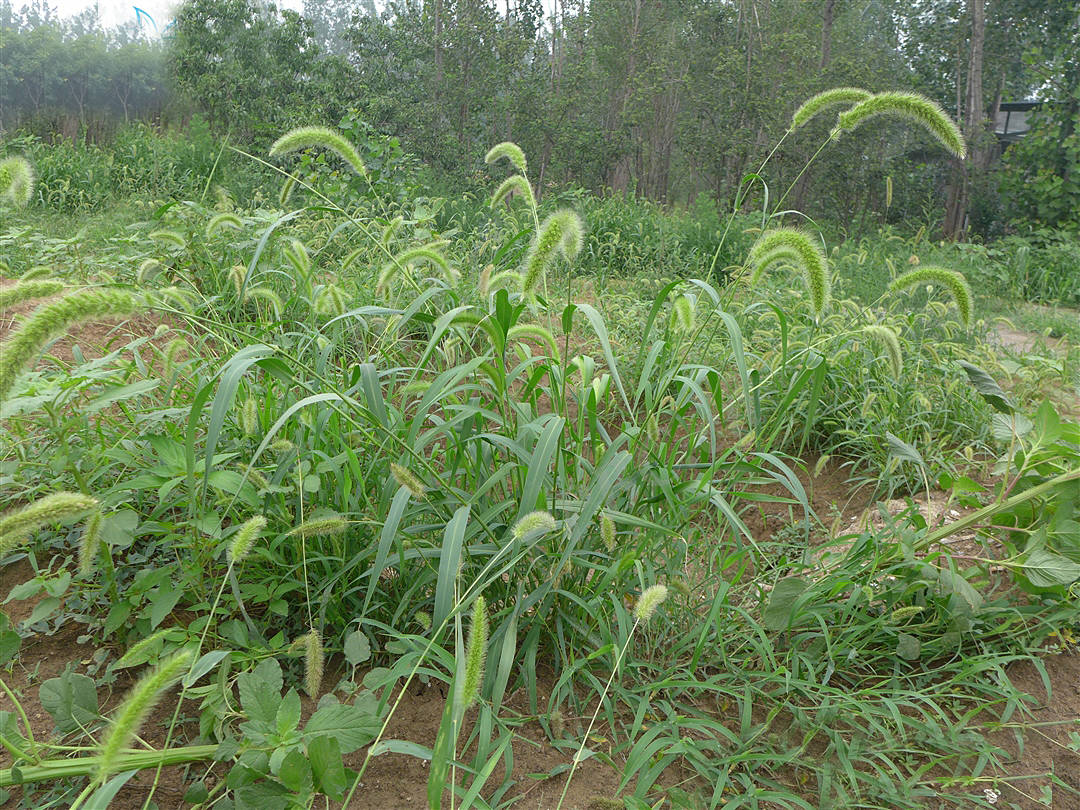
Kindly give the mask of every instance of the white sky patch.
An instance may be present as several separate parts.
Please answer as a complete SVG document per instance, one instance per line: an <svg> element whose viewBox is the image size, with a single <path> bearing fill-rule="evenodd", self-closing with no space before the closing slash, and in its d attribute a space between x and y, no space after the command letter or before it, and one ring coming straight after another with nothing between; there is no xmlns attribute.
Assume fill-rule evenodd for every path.
<svg viewBox="0 0 1080 810"><path fill-rule="evenodd" d="M49 5L55 9L61 18L73 16L97 5L103 27L108 28L134 21L138 19L148 34L152 36L156 25L158 34L173 20L173 11L179 3L174 0L99 0L49 0ZM279 0L274 4L281 8L290 8L298 11L302 9L303 0ZM136 8L140 9L149 17L138 14ZM14 2L15 7L19 8L19 2Z"/></svg>

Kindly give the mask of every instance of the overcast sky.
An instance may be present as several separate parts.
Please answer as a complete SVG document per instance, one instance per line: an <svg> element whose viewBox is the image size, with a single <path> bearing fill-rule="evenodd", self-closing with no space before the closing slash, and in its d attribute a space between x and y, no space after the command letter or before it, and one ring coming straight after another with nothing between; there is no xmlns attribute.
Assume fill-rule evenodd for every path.
<svg viewBox="0 0 1080 810"><path fill-rule="evenodd" d="M141 9L153 18L159 30L165 27L172 18L171 9L178 3L174 0L103 0L97 0L104 26L109 27L136 19L136 7ZM95 5L94 0L47 0L50 6L56 8L62 18L73 15ZM277 7L300 10L303 0L275 0ZM21 4L16 0L13 4L16 8Z"/></svg>

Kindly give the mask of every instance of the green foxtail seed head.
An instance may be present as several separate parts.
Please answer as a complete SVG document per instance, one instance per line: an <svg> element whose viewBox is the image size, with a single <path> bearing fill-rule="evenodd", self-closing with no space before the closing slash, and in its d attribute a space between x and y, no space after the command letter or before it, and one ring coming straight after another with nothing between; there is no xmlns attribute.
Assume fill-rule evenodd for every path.
<svg viewBox="0 0 1080 810"><path fill-rule="evenodd" d="M768 265L762 262L775 263L778 248L784 248L784 261L789 260L801 271L808 289L815 316L819 316L828 306L831 296L831 286L826 257L821 247L803 231L793 228L777 228L763 233L750 251L747 262L751 270L751 280L758 278Z"/></svg>
<svg viewBox="0 0 1080 810"><path fill-rule="evenodd" d="M182 249L187 248L187 242L183 235L174 230L161 229L150 233L149 238L156 241L171 244L176 247Z"/></svg>
<svg viewBox="0 0 1080 810"><path fill-rule="evenodd" d="M114 668L125 668L137 665L147 660L150 656L143 655L146 651L162 642L167 634L174 632L175 628L171 627L165 627L144 638L126 650L122 656L114 663Z"/></svg>
<svg viewBox="0 0 1080 810"><path fill-rule="evenodd" d="M100 510L96 510L88 517L80 543L78 558L80 572L85 578L92 574L98 553L102 543L101 532L104 516Z"/></svg>
<svg viewBox="0 0 1080 810"><path fill-rule="evenodd" d="M966 326L971 326L974 310L974 304L971 290L965 277L959 272L932 265L924 265L901 275L890 284L889 290L894 292L925 284L937 284L948 289L958 310L962 323Z"/></svg>
<svg viewBox="0 0 1080 810"><path fill-rule="evenodd" d="M163 377L170 378L175 368L177 360L181 352L186 351L189 347L187 342L183 337L178 337L169 342L166 347L164 354L164 358Z"/></svg>
<svg viewBox="0 0 1080 810"><path fill-rule="evenodd" d="M489 628L486 604L483 595L478 595L474 601L470 629L466 647L466 659L463 692L463 699L465 707L471 706L478 699L480 685L483 679L484 667L487 652Z"/></svg>
<svg viewBox="0 0 1080 810"><path fill-rule="evenodd" d="M250 552L256 540L267 525L267 520L262 514L245 521L233 536L227 552L229 561L234 564L238 564L244 560Z"/></svg>
<svg viewBox="0 0 1080 810"><path fill-rule="evenodd" d="M680 577L676 577L670 580L671 587L685 598L689 599L693 596L692 591L688 583Z"/></svg>
<svg viewBox="0 0 1080 810"><path fill-rule="evenodd" d="M65 285L61 281L50 279L22 281L15 284L0 287L0 311L25 301L52 296L63 290Z"/></svg>
<svg viewBox="0 0 1080 810"><path fill-rule="evenodd" d="M531 209L536 209L536 201L532 188L528 181L523 175L516 174L508 177L503 181L493 195L490 205L493 209L501 202L511 196L523 199Z"/></svg>
<svg viewBox="0 0 1080 810"><path fill-rule="evenodd" d="M431 615L424 611L418 611L414 614L414 618L417 623L425 632L431 629Z"/></svg>
<svg viewBox="0 0 1080 810"><path fill-rule="evenodd" d="M388 223L384 227L381 234L380 241L383 246L387 248L396 240L397 234L404 221L403 216L397 215Z"/></svg>
<svg viewBox="0 0 1080 810"><path fill-rule="evenodd" d="M315 309L318 314L330 317L341 316L346 310L346 304L344 292L338 284L327 284L320 292L316 300Z"/></svg>
<svg viewBox="0 0 1080 810"><path fill-rule="evenodd" d="M430 244L408 249L399 253L383 266L377 281L376 289L380 292L385 291L395 276L407 265L421 261L430 263L442 269L443 273L448 277L454 274L445 256Z"/></svg>
<svg viewBox="0 0 1080 810"><path fill-rule="evenodd" d="M903 366L902 352L897 333L889 326L873 324L863 327L862 331L879 341L886 351L894 377L899 378L902 372Z"/></svg>
<svg viewBox="0 0 1080 810"><path fill-rule="evenodd" d="M561 738L565 730L565 718L563 714L559 709L556 709L549 714L549 722L551 727L552 735L557 739Z"/></svg>
<svg viewBox="0 0 1080 810"><path fill-rule="evenodd" d="M122 763L118 762L122 751L127 748L163 690L187 671L191 664L192 654L190 650L184 650L168 659L146 674L137 682L114 716L112 729L100 747L99 769L96 778L103 784Z"/></svg>
<svg viewBox="0 0 1080 810"><path fill-rule="evenodd" d="M573 260L581 249L583 237L583 229L581 221L576 213L568 209L561 209L551 214L544 220L527 253L521 273L522 277L522 292L531 297L538 289L546 272L553 264L558 254L562 254L568 262Z"/></svg>
<svg viewBox="0 0 1080 810"><path fill-rule="evenodd" d="M229 229L238 230L242 229L242 222L235 214L229 213L220 213L210 219L206 227L206 236L211 237L220 230L227 228Z"/></svg>
<svg viewBox="0 0 1080 810"><path fill-rule="evenodd" d="M244 435L251 437L256 435L259 429L259 421L258 404L254 397L249 397L243 403L240 409L239 419L240 425Z"/></svg>
<svg viewBox="0 0 1080 810"><path fill-rule="evenodd" d="M295 445L290 440L283 438L278 438L271 442L268 449L276 453L285 453L290 452L295 449Z"/></svg>
<svg viewBox="0 0 1080 810"><path fill-rule="evenodd" d="M342 534L348 529L348 520L339 516L329 516L325 517L306 520L299 526L289 532L289 536L295 536L307 539L308 538L324 536L328 537Z"/></svg>
<svg viewBox="0 0 1080 810"><path fill-rule="evenodd" d="M538 324L517 324L507 332L507 336L508 340L521 340L527 338L538 340L546 344L550 350L552 357L558 359L560 355L557 343L553 334L546 328Z"/></svg>
<svg viewBox="0 0 1080 810"><path fill-rule="evenodd" d="M494 265L489 263L480 271L478 282L478 290L481 298L487 298L489 292L491 277L494 270Z"/></svg>
<svg viewBox="0 0 1080 810"><path fill-rule="evenodd" d="M269 153L271 157L285 154L300 149L320 147L336 153L361 177L367 177L367 170L359 153L351 142L340 133L328 127L308 126L293 129L279 138L272 146Z"/></svg>
<svg viewBox="0 0 1080 810"><path fill-rule="evenodd" d="M534 533L542 533L546 534L555 531L557 524L555 518L547 511L533 511L523 516L513 527L512 534L514 541L520 541L525 537Z"/></svg>
<svg viewBox="0 0 1080 810"><path fill-rule="evenodd" d="M323 647L320 635L315 629L311 629L304 639L305 688L311 698L317 698L323 677L324 665L324 656Z"/></svg>
<svg viewBox="0 0 1080 810"><path fill-rule="evenodd" d="M508 270L492 275L488 280L488 288L485 296L489 293L495 292L504 288L514 286L521 287L523 282L521 274L516 271Z"/></svg>
<svg viewBox="0 0 1080 810"><path fill-rule="evenodd" d="M657 584L649 587L640 596L634 609L634 616L636 621L642 623L648 622L659 605L666 600L668 593L667 586Z"/></svg>
<svg viewBox="0 0 1080 810"><path fill-rule="evenodd" d="M505 141L491 148L485 157L485 164L492 164L499 160L504 158L508 160L523 174L527 174L527 164L524 152L517 144L509 141Z"/></svg>
<svg viewBox="0 0 1080 810"><path fill-rule="evenodd" d="M805 101L793 114L790 130L799 129L820 112L828 108L841 105L850 106L870 98L872 94L865 90L853 87L837 87L818 94Z"/></svg>
<svg viewBox="0 0 1080 810"><path fill-rule="evenodd" d="M273 311L275 318L280 318L285 306L283 301L279 295L271 289L266 287L259 286L257 287L250 287L245 291L244 296L245 302L256 301L261 301L267 304L269 308Z"/></svg>
<svg viewBox="0 0 1080 810"><path fill-rule="evenodd" d="M965 142L958 126L938 104L920 94L903 92L884 92L872 96L840 114L834 136L838 137L841 132L852 130L871 118L882 115L902 118L915 122L935 137L949 151L962 160L966 154Z"/></svg>
<svg viewBox="0 0 1080 810"><path fill-rule="evenodd" d="M396 463L391 462L390 467L392 476L398 485L408 490L413 497L419 500L423 498L427 489L422 482L409 470L405 467Z"/></svg>
<svg viewBox="0 0 1080 810"><path fill-rule="evenodd" d="M891 624L898 624L911 617L917 615L925 610L924 606L910 605L898 608L892 611L890 618Z"/></svg>
<svg viewBox="0 0 1080 810"><path fill-rule="evenodd" d="M886 188L885 203L886 209L891 207L893 199L893 179L891 175L886 177Z"/></svg>
<svg viewBox="0 0 1080 810"><path fill-rule="evenodd" d="M7 542L7 538L16 538L19 543L32 532L42 527L80 517L98 506L98 501L90 496L72 492L59 492L41 498L27 505L0 516L0 546Z"/></svg>
<svg viewBox="0 0 1080 810"><path fill-rule="evenodd" d="M159 260L151 258L143 261L139 266L136 273L136 280L139 285L145 285L150 283L166 267Z"/></svg>
<svg viewBox="0 0 1080 810"><path fill-rule="evenodd" d="M243 265L239 264L235 264L230 267L228 272L230 280L236 294L239 295L244 288L244 284L247 273L247 268Z"/></svg>
<svg viewBox="0 0 1080 810"><path fill-rule="evenodd" d="M279 192L279 205L283 208L286 206L298 181L298 175L294 173L288 176L283 183Z"/></svg>
<svg viewBox="0 0 1080 810"><path fill-rule="evenodd" d="M674 302L671 321L672 328L683 333L689 333L693 331L695 324L695 302L689 295L680 295Z"/></svg>
<svg viewBox="0 0 1080 810"><path fill-rule="evenodd" d="M53 268L49 265L40 264L42 265L36 265L23 272L20 277L21 281L41 280L49 278L53 273Z"/></svg>
<svg viewBox="0 0 1080 810"><path fill-rule="evenodd" d="M311 260L306 247L303 242L296 239L291 239L282 249L286 259L301 276L306 278L310 274L311 268Z"/></svg>
<svg viewBox="0 0 1080 810"><path fill-rule="evenodd" d="M605 514L601 516L601 539L607 551L610 552L614 551L616 544L616 527L614 521Z"/></svg>
<svg viewBox="0 0 1080 810"><path fill-rule="evenodd" d="M135 295L117 290L90 290L76 292L44 305L27 318L11 336L0 345L0 401L9 394L17 376L34 357L52 340L62 335L72 326L91 319L105 317L129 316L139 309Z"/></svg>
<svg viewBox="0 0 1080 810"><path fill-rule="evenodd" d="M11 156L0 160L0 198L6 198L14 207L21 208L29 204L32 197L35 183L35 174L32 166L25 158L18 156Z"/></svg>
<svg viewBox="0 0 1080 810"><path fill-rule="evenodd" d="M659 444L661 438L658 414L654 412L651 413L646 421L646 436L653 445Z"/></svg>

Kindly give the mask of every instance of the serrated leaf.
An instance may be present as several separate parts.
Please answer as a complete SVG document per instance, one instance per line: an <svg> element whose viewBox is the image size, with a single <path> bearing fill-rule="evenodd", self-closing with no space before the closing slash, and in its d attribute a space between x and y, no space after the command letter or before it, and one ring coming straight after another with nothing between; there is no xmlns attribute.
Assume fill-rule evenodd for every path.
<svg viewBox="0 0 1080 810"><path fill-rule="evenodd" d="M1047 588L1070 585L1080 578L1080 565L1062 556L1049 551L1044 548L1037 548L1028 553L1023 562L1015 565L1034 587Z"/></svg>
<svg viewBox="0 0 1080 810"><path fill-rule="evenodd" d="M281 693L283 680L280 666L275 659L269 658L263 661L251 672L241 674L238 678L238 689L242 708L250 719L266 726L267 730L273 730L277 714L278 705L281 701Z"/></svg>
<svg viewBox="0 0 1080 810"><path fill-rule="evenodd" d="M362 692L353 704L332 704L321 707L312 716L303 730L304 738L309 740L319 736L331 736L337 740L341 753L348 754L369 743L377 737L381 726L377 711L377 702L373 696Z"/></svg>
<svg viewBox="0 0 1080 810"><path fill-rule="evenodd" d="M349 785L345 772L339 746L334 738L326 736L319 736L310 741L307 749L314 781L315 788L335 801L342 801L345 791Z"/></svg>

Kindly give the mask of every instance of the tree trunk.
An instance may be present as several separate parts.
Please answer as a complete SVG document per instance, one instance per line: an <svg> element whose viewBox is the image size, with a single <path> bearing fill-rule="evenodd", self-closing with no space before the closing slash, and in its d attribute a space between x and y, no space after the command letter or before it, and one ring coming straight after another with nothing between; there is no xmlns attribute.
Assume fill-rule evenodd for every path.
<svg viewBox="0 0 1080 810"><path fill-rule="evenodd" d="M826 68L830 60L831 54L831 40L836 0L825 0L822 28L822 38L820 62L820 70Z"/></svg>
<svg viewBox="0 0 1080 810"><path fill-rule="evenodd" d="M972 21L963 122L964 132L968 147L968 162L954 159L953 185L945 220L944 230L946 235L952 238L962 238L965 232L972 173L984 170L990 152L987 145L986 110L982 79L984 42L985 38L985 0L969 0L968 4Z"/></svg>

